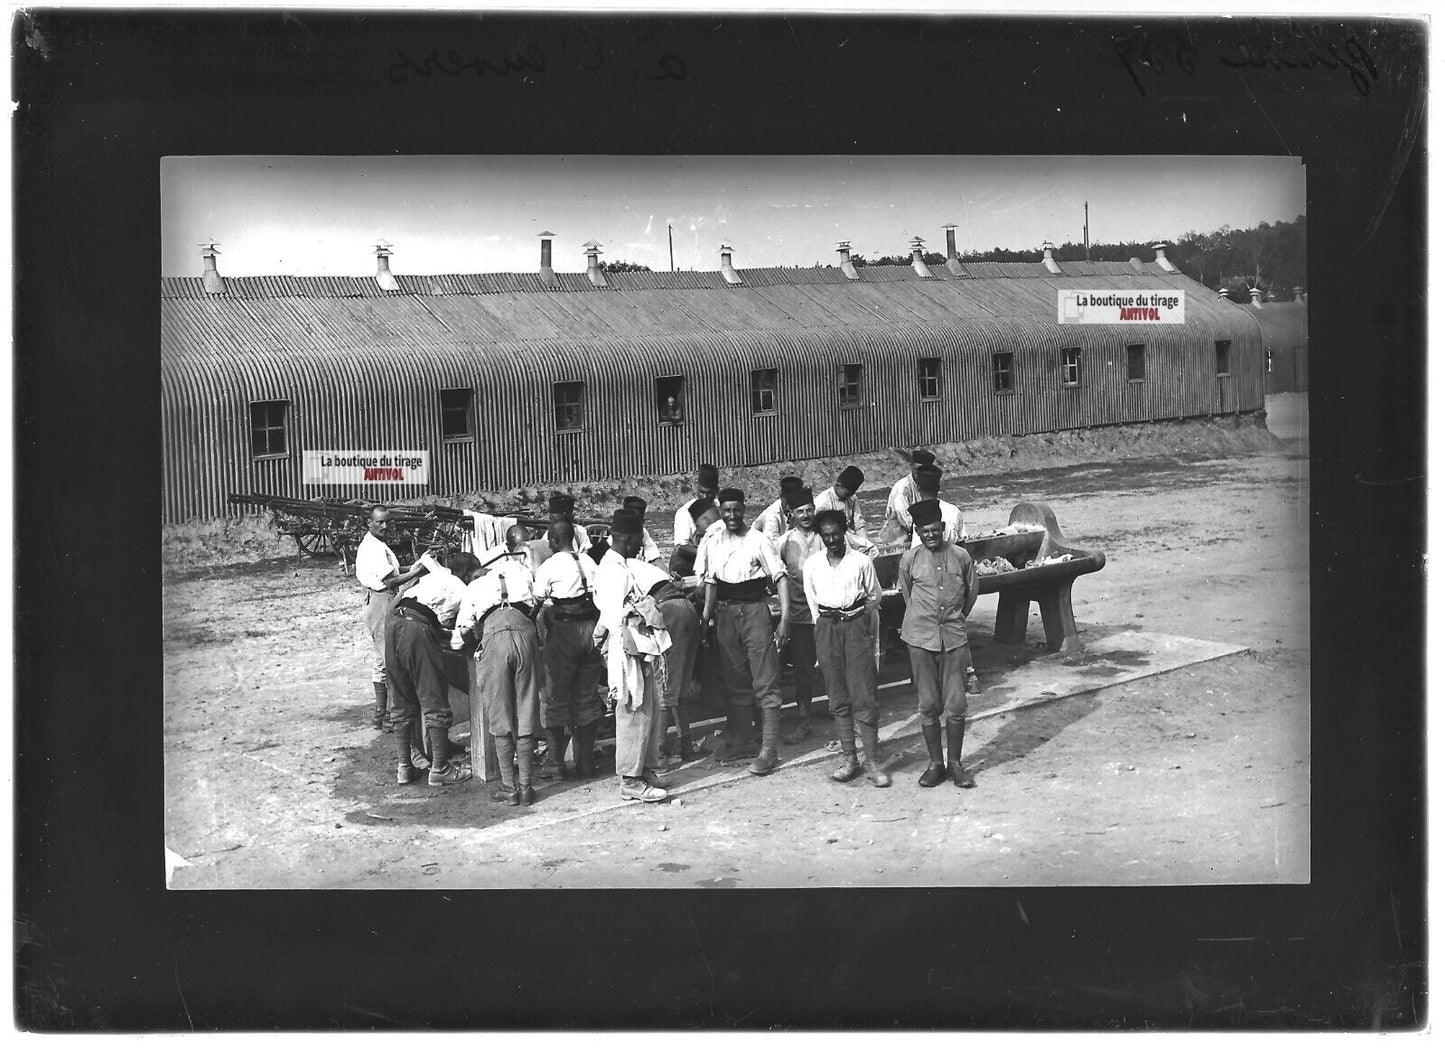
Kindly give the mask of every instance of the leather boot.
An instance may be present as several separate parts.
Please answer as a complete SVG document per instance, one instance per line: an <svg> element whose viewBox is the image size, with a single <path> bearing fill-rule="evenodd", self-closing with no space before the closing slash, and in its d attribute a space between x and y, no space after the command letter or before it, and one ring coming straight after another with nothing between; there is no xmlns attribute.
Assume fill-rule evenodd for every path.
<svg viewBox="0 0 1445 1049"><path fill-rule="evenodd" d="M947 771L956 786L962 788L972 788L976 785L973 773L962 764L961 757L962 745L967 724L962 720L947 719L946 724L948 756Z"/></svg>
<svg viewBox="0 0 1445 1049"><path fill-rule="evenodd" d="M858 763L854 726L851 715L834 714L834 722L844 759L843 764L830 775L833 780L841 783L848 782L860 775L863 767Z"/></svg>
<svg viewBox="0 0 1445 1049"><path fill-rule="evenodd" d="M742 759L756 753L748 748L748 737L750 726L750 715L746 707L729 706L727 713L727 724L724 732L722 745L714 752L714 760L719 763L725 763Z"/></svg>
<svg viewBox="0 0 1445 1049"><path fill-rule="evenodd" d="M597 731L597 722L588 725L575 725L573 741L575 771L578 778L590 778L595 775L595 766L593 750Z"/></svg>
<svg viewBox="0 0 1445 1049"><path fill-rule="evenodd" d="M929 762L918 782L920 787L931 788L940 785L947 777L944 762L941 725L936 724L923 724L922 732L929 756Z"/></svg>
<svg viewBox="0 0 1445 1049"><path fill-rule="evenodd" d="M501 781L499 788L492 793L492 799L514 807L520 803L520 794L518 790L516 773L514 762L517 752L516 740L511 735L494 737L494 742Z"/></svg>
<svg viewBox="0 0 1445 1049"><path fill-rule="evenodd" d="M389 733L393 731L388 715L388 696L386 682L373 682L374 694L374 705L372 723L373 728Z"/></svg>
<svg viewBox="0 0 1445 1049"><path fill-rule="evenodd" d="M690 717L686 709L680 703L678 707L671 709L670 715L679 737L679 756L684 762L709 753L708 748L704 745L695 744L691 738Z"/></svg>
<svg viewBox="0 0 1445 1049"><path fill-rule="evenodd" d="M548 742L547 755L540 770L540 778L546 780L566 778L565 752L568 742L568 734L565 726L545 729Z"/></svg>
<svg viewBox="0 0 1445 1049"><path fill-rule="evenodd" d="M756 775L767 775L778 767L777 743L781 710L777 708L763 708L762 713L763 720L762 729L763 736L761 748L749 767L749 773Z"/></svg>
<svg viewBox="0 0 1445 1049"><path fill-rule="evenodd" d="M881 768L878 762L878 730L876 725L870 725L859 722L856 726L863 754L863 769L869 781L876 787L887 787L891 785L891 776Z"/></svg>
<svg viewBox="0 0 1445 1049"><path fill-rule="evenodd" d="M427 745L423 732L423 724L419 721L412 721L409 737L411 741L411 762L418 769L426 770L431 767L431 763L423 748Z"/></svg>
<svg viewBox="0 0 1445 1049"><path fill-rule="evenodd" d="M517 779L517 790L521 804L528 805L535 801L536 795L532 785L535 754L534 743L532 736L519 736L516 743L518 772Z"/></svg>
<svg viewBox="0 0 1445 1049"><path fill-rule="evenodd" d="M432 753L432 762L428 778L429 786L444 786L464 782L472 777L471 771L459 765L451 765L448 760L449 744L447 728L428 725L427 734Z"/></svg>
<svg viewBox="0 0 1445 1049"><path fill-rule="evenodd" d="M405 785L415 780L419 774L419 770L412 764L411 731L411 726L409 722L401 722L395 726L397 730L394 736L397 761L397 785Z"/></svg>

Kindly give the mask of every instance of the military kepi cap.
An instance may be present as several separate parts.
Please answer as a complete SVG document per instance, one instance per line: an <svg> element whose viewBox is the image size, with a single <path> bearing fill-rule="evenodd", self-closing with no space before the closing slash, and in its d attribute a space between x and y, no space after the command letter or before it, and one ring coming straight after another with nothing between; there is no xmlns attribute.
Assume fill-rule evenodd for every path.
<svg viewBox="0 0 1445 1049"><path fill-rule="evenodd" d="M811 505L814 501L813 494L806 488L787 489L781 497L789 509L793 510L806 505Z"/></svg>
<svg viewBox="0 0 1445 1049"><path fill-rule="evenodd" d="M632 509L641 514L645 513L648 504L645 499L639 496L629 496L625 497L622 504L624 508Z"/></svg>
<svg viewBox="0 0 1445 1049"><path fill-rule="evenodd" d="M552 492L548 500L548 512L562 514L573 512L575 504L574 497L562 492Z"/></svg>
<svg viewBox="0 0 1445 1049"><path fill-rule="evenodd" d="M938 499L926 499L913 504L907 509L912 520L915 528L919 528L942 521L941 509Z"/></svg>
<svg viewBox="0 0 1445 1049"><path fill-rule="evenodd" d="M780 493L785 493L789 491L803 488L804 484L802 478L795 476L783 476L780 482Z"/></svg>
<svg viewBox="0 0 1445 1049"><path fill-rule="evenodd" d="M705 463L699 465L698 474L698 484L702 487L712 489L718 488L719 480L718 466Z"/></svg>
<svg viewBox="0 0 1445 1049"><path fill-rule="evenodd" d="M745 496L741 489L735 488L728 488L720 491L718 495L718 503L721 504L727 502L745 502Z"/></svg>
<svg viewBox="0 0 1445 1049"><path fill-rule="evenodd" d="M915 465L932 465L936 462L936 458L934 454L924 449L919 449L912 452L910 458L910 462Z"/></svg>
<svg viewBox="0 0 1445 1049"><path fill-rule="evenodd" d="M936 494L939 490L943 471L934 465L925 465L919 467L916 478L918 487L922 491Z"/></svg>
<svg viewBox="0 0 1445 1049"><path fill-rule="evenodd" d="M864 479L864 475L860 469L853 465L849 465L837 476L837 482L852 491L856 491Z"/></svg>
<svg viewBox="0 0 1445 1049"><path fill-rule="evenodd" d="M611 531L621 534L631 535L641 532L643 528L643 521L641 516L635 511L624 507L614 511L611 518L610 527Z"/></svg>
<svg viewBox="0 0 1445 1049"><path fill-rule="evenodd" d="M714 509L716 505L712 499L706 498L699 498L690 503L687 509L690 515L695 522L710 510Z"/></svg>

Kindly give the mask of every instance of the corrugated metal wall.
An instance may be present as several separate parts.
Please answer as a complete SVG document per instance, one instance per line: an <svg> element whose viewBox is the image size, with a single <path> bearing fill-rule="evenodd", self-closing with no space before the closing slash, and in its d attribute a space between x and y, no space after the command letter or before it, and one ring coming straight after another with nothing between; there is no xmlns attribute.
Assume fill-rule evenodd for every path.
<svg viewBox="0 0 1445 1049"><path fill-rule="evenodd" d="M384 294L360 279L256 278L231 283L225 296L206 297L187 278L163 284L163 436L166 521L224 515L227 492L403 498L611 477L687 473L700 461L739 466L965 439L1258 409L1263 405L1263 362L1259 330L1244 308L1223 304L1185 278L1135 272L1045 275L1041 266L1017 265L955 279L923 280L904 267L862 269L871 278L848 283L834 270L742 271L748 287L728 287L708 274L619 274L616 288L597 292L568 279L560 291L526 290L528 274L402 279L404 291ZM1056 288L1184 288L1188 299L1185 325L1065 327L1055 323ZM301 450L428 449L433 467L427 488L390 486L302 488ZM288 456L252 460L248 405L263 400L288 401ZM474 440L442 441L439 392L460 387L474 389ZM580 433L555 431L553 383L584 382L584 424ZM684 424L660 424L654 403L656 377L684 375ZM751 415L750 372L777 368L780 387L776 414ZM839 407L836 373L843 364L863 365L862 406ZM941 358L940 401L922 402L917 386L917 359ZM993 391L992 354L1014 353L1015 392ZM1061 350L1081 348L1081 384L1073 389L1061 385ZM1146 380L1128 383L1125 345L1146 343ZM1235 345L1231 375L1215 376L1214 340L1228 338Z"/></svg>

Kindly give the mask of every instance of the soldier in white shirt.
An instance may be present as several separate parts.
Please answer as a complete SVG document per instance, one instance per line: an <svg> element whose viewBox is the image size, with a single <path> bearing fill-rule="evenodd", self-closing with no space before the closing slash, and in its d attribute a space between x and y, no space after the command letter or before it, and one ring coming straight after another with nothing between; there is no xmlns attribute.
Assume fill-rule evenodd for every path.
<svg viewBox="0 0 1445 1049"><path fill-rule="evenodd" d="M856 541L849 545L865 550L872 545L868 537L858 498L856 494L864 479L862 471L854 465L850 465L840 472L834 484L825 488L814 497L815 511L838 510L843 512L847 521L847 530Z"/></svg>
<svg viewBox="0 0 1445 1049"><path fill-rule="evenodd" d="M911 469L909 474L895 482L890 491L886 504L884 525L893 520L905 535L912 532L912 522L907 508L922 498L918 482L919 472L922 467L935 465L936 458L932 453L919 448L910 454Z"/></svg>
<svg viewBox="0 0 1445 1049"><path fill-rule="evenodd" d="M542 727L548 738L547 757L540 774L543 779L564 778L567 771L564 757L570 731L575 739L576 773L584 779L593 775L592 753L602 708L596 692L603 670L602 659L591 641L599 615L592 596L596 566L590 557L580 555L574 548L574 535L564 521L549 525L547 540L552 553L534 574L533 596L547 607L549 623L542 649L548 684L542 700Z"/></svg>
<svg viewBox="0 0 1445 1049"><path fill-rule="evenodd" d="M696 499L707 499L715 502L718 493L719 479L718 469L715 465L704 463L699 466L695 490L695 499L687 501L675 512L673 542L675 547L694 542L693 535L694 520L688 510Z"/></svg>
<svg viewBox="0 0 1445 1049"><path fill-rule="evenodd" d="M448 763L448 733L453 717L448 697L451 686L465 690L468 685L465 662L447 650L449 637L468 589L464 581L478 569L478 559L470 553L458 553L449 558L446 570L430 572L397 601L387 619L385 634L386 655L391 687L391 713L396 730L397 784L408 784L419 774L411 742L412 725L421 717L431 752L428 781L433 787L454 784L470 779L470 770Z"/></svg>
<svg viewBox="0 0 1445 1049"><path fill-rule="evenodd" d="M668 566L669 572L676 577L685 578L695 574L695 565L698 545L703 535L714 526L722 527L720 514L713 500L709 498L697 498L686 508L693 522L693 530L686 541L675 545Z"/></svg>
<svg viewBox="0 0 1445 1049"><path fill-rule="evenodd" d="M718 493L724 529L706 533L699 547L696 570L705 587L704 630L716 629L716 639L729 688L728 724L724 745L716 755L719 762L743 757L750 712L755 702L762 715L762 744L748 771L763 776L776 769L781 700L778 684L778 655L789 639L790 623L785 615L774 631L768 604L768 581L775 582L784 609L790 606L789 578L772 542L744 525L745 501L743 491L732 487Z"/></svg>
<svg viewBox="0 0 1445 1049"><path fill-rule="evenodd" d="M656 802L668 800L664 773L653 761L653 735L660 702L655 663L627 655L625 632L628 628L629 613L639 596L629 565L641 548L642 519L633 511L619 508L612 516L609 546L598 563L594 592L600 618L594 631L594 643L606 653L609 670L609 688L619 697L614 710L616 730L616 766L620 781L620 793L623 799ZM614 679L613 670L619 666L638 673L635 681L627 672Z"/></svg>
<svg viewBox="0 0 1445 1049"><path fill-rule="evenodd" d="M397 557L385 541L390 532L390 510L378 504L371 511L366 533L358 547L355 559L355 577L364 589L363 622L371 641L374 656L371 676L374 690L373 727L391 733L392 727L387 717L388 705L387 682L384 648L386 619L398 588L419 577L425 570L417 564L403 573Z"/></svg>
<svg viewBox="0 0 1445 1049"><path fill-rule="evenodd" d="M783 476L780 482L780 494L778 499L768 505L753 522L751 528L760 532L773 543L777 542L789 526L789 513L784 501L788 492L795 490L803 490L805 486L801 478L796 476Z"/></svg>
<svg viewBox="0 0 1445 1049"><path fill-rule="evenodd" d="M943 541L949 545L965 540L967 536L967 531L960 508L938 497L943 472L937 466L929 465L920 468L918 472L918 486L921 493L918 502L933 500L937 501L943 525ZM918 546L922 541L916 529L914 528L910 545ZM909 521L913 521L910 512Z"/></svg>
<svg viewBox="0 0 1445 1049"><path fill-rule="evenodd" d="M806 599L816 621L815 633L818 659L825 680L829 703L844 755L844 763L831 776L837 782L847 782L863 771L875 787L889 787L891 779L878 762L877 668L869 616L881 601L881 588L871 559L847 546L846 520L841 512L832 509L817 515L816 525L825 549L806 560L803 570ZM855 735L863 750L863 763L858 763Z"/></svg>

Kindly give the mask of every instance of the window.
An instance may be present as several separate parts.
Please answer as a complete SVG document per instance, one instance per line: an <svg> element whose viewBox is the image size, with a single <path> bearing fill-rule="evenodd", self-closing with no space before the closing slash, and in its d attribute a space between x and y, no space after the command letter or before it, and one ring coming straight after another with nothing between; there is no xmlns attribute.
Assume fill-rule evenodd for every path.
<svg viewBox="0 0 1445 1049"><path fill-rule="evenodd" d="M684 420L682 391L684 380L682 376L666 376L655 379L655 396L659 421L665 424L680 425Z"/></svg>
<svg viewBox="0 0 1445 1049"><path fill-rule="evenodd" d="M774 414L777 409L778 369L762 369L752 371L751 382L751 400L753 415Z"/></svg>
<svg viewBox="0 0 1445 1049"><path fill-rule="evenodd" d="M1145 346L1140 344L1127 345L1127 377L1129 382L1143 382L1145 378Z"/></svg>
<svg viewBox="0 0 1445 1049"><path fill-rule="evenodd" d="M582 429L583 421L583 394L584 384L580 382L563 382L554 384L554 400L556 427L558 431L577 431Z"/></svg>
<svg viewBox="0 0 1445 1049"><path fill-rule="evenodd" d="M862 364L846 364L838 369L838 387L839 403L841 407L858 407L862 405L861 387L862 373Z"/></svg>
<svg viewBox="0 0 1445 1049"><path fill-rule="evenodd" d="M286 420L289 401L263 401L250 403L251 454L253 458L268 458L285 456L288 452Z"/></svg>
<svg viewBox="0 0 1445 1049"><path fill-rule="evenodd" d="M1080 385L1081 348L1064 348L1062 352L1062 384L1068 388Z"/></svg>
<svg viewBox="0 0 1445 1049"><path fill-rule="evenodd" d="M936 357L918 358L918 383L920 397L924 400L938 400L940 395L941 359Z"/></svg>
<svg viewBox="0 0 1445 1049"><path fill-rule="evenodd" d="M1230 375L1230 355L1231 341L1215 341L1216 375Z"/></svg>
<svg viewBox="0 0 1445 1049"><path fill-rule="evenodd" d="M472 410L473 391L469 388L465 389L441 389L440 394L442 437L444 441L465 441L473 439Z"/></svg>
<svg viewBox="0 0 1445 1049"><path fill-rule="evenodd" d="M1011 393L1014 389L1013 353L994 353L993 358L993 388L996 393Z"/></svg>

